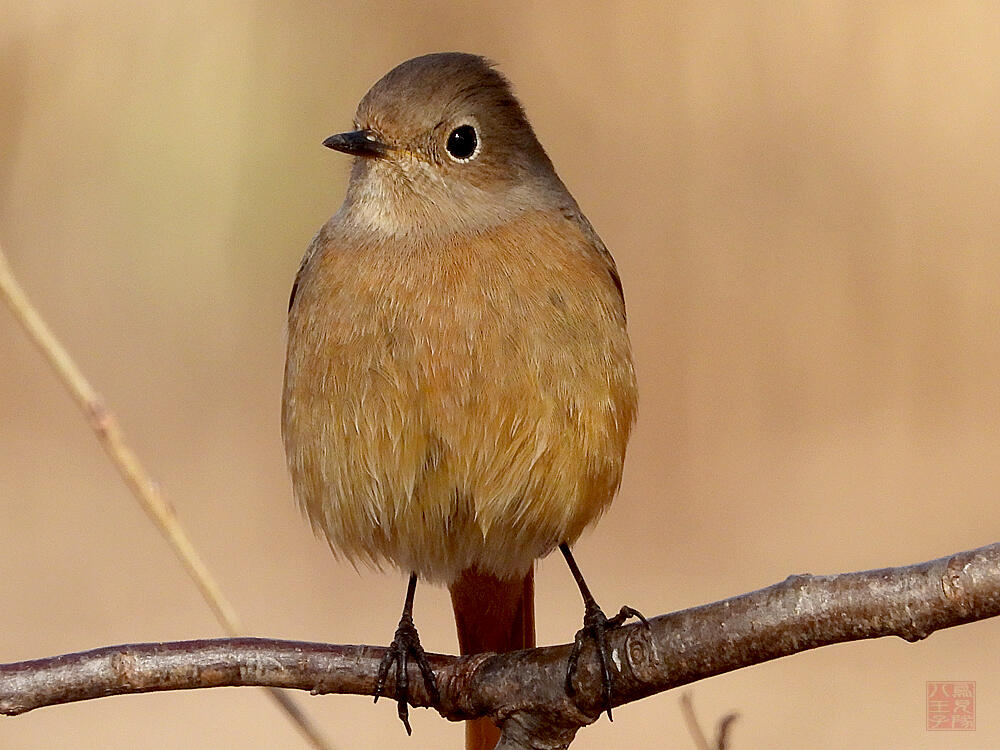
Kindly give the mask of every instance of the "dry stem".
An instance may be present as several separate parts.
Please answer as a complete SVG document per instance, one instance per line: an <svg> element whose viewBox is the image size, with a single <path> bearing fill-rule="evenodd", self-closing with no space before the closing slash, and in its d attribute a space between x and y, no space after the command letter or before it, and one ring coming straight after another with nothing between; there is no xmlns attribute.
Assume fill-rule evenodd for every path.
<svg viewBox="0 0 1000 750"><path fill-rule="evenodd" d="M100 443L132 493L170 545L226 632L234 636L240 636L245 630L237 614L195 548L171 505L166 501L151 477L125 442L118 422L68 353L39 314L13 275L2 247L0 247L0 295L33 342L38 347L87 418ZM333 750L290 697L272 688L269 693L317 750Z"/></svg>

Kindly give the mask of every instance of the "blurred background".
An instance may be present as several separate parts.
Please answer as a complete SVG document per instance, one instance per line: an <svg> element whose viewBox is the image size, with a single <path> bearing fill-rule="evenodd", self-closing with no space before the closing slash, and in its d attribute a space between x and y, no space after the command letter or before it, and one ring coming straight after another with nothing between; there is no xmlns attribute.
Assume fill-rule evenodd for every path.
<svg viewBox="0 0 1000 750"><path fill-rule="evenodd" d="M560 173L616 257L627 295L641 391L641 412L620 497L606 518L578 543L578 559L599 600L611 611L626 602L652 615L743 593L799 572L832 573L922 561L1000 539L1000 189L1000 11L993 3L714 3L635 0L594 4L457 2L16 2L0 0L0 238L23 285L110 405L255 635L384 645L395 628L406 584L400 573L356 572L315 540L292 501L278 432L287 294L304 247L342 200L349 160L320 146L324 137L348 128L358 99L390 67L420 53L456 49L488 55L509 76ZM123 486L76 408L4 308L0 311L0 662L15 661L118 643L217 636L222 633L168 549ZM704 681L691 688L705 726L737 709L732 748L995 747L1000 741L1000 621L937 633L918 645L886 640L829 647ZM219 690L103 699L0 720L1 748L307 748L260 690ZM408 741L389 706L362 697L299 698L340 749L460 747L462 728L418 710ZM579 734L574 747L691 747L674 691L623 708ZM582 607L564 563L552 557L539 566L539 642L567 642L579 625ZM934 679L978 682L978 731L941 734L925 731L925 683ZM417 594L416 619L428 650L456 650L447 594L427 586Z"/></svg>

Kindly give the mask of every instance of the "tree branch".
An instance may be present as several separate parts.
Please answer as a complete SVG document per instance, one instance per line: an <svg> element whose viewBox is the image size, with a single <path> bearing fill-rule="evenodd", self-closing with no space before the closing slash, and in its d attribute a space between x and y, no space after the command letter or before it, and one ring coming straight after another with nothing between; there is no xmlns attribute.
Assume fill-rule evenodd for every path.
<svg viewBox="0 0 1000 750"><path fill-rule="evenodd" d="M617 668L612 703L616 706L704 678L825 645L892 635L916 642L937 630L1000 615L1000 543L915 565L831 576L798 575L760 591L652 619L648 629L640 623L609 632L609 645ZM307 690L313 693L372 694L383 647L341 646L248 638L128 645L0 666L0 713L14 715L45 706L119 694L223 686L269 686ZM602 710L599 672L592 647L585 648L577 670L573 700L563 690L569 644L499 655L483 654L465 657L429 655L441 693L440 713L452 721L490 715L502 728L501 748L554 749L568 747L578 729L594 721ZM414 666L408 695L414 706L428 706L430 699ZM390 681L383 694L393 699L396 685Z"/></svg>

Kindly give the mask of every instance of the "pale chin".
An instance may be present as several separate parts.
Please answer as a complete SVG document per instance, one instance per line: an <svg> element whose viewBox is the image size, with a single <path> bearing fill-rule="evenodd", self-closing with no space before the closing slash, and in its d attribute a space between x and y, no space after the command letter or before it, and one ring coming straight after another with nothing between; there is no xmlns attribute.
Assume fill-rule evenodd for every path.
<svg viewBox="0 0 1000 750"><path fill-rule="evenodd" d="M352 208L347 214L356 225L380 236L388 238L415 234L423 237L472 232L489 228L509 219L519 211L497 210L497 206L516 207L519 201L499 202L478 189L462 182L449 184L432 166L412 156L403 155L391 160L371 160L353 174L347 198Z"/></svg>

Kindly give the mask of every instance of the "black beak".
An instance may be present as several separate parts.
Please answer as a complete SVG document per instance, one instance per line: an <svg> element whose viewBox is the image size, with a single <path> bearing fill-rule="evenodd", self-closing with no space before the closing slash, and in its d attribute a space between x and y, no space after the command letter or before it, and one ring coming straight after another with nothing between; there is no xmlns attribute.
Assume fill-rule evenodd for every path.
<svg viewBox="0 0 1000 750"><path fill-rule="evenodd" d="M334 150L357 156L374 157L382 156L390 150L388 145L381 140L372 130L362 129L333 135L323 141L323 145Z"/></svg>

